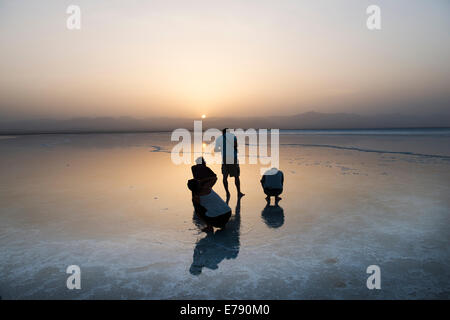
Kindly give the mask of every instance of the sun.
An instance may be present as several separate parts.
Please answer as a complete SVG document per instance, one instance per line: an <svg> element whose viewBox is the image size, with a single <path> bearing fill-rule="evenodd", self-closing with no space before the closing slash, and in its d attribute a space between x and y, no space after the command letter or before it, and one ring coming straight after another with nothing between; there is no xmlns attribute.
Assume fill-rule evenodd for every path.
<svg viewBox="0 0 450 320"><path fill-rule="evenodd" d="M206 117L206 115L204 114L200 117L203 119L207 118Z"/></svg>

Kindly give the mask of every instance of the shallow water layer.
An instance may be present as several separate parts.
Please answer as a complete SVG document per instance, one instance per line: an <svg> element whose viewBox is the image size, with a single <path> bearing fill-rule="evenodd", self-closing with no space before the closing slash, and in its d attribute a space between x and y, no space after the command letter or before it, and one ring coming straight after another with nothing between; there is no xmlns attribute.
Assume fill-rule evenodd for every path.
<svg viewBox="0 0 450 320"><path fill-rule="evenodd" d="M241 164L241 184L246 196L237 202L233 181L230 179L232 218L226 229L210 234L201 233L202 224L194 217L190 194L185 185L191 174L189 165L173 165L170 153L173 144L168 133L57 135L16 136L12 139L0 139L0 296L4 299L284 299L311 299L450 298L450 231L450 136L440 135L304 135L291 133L280 135L280 167L285 173L285 189L279 206L267 206L259 182L259 165ZM81 290L68 290L66 269L70 264L81 267ZM367 290L368 265L378 265L381 270L381 290ZM220 178L214 189L224 197L219 165L211 165Z"/></svg>

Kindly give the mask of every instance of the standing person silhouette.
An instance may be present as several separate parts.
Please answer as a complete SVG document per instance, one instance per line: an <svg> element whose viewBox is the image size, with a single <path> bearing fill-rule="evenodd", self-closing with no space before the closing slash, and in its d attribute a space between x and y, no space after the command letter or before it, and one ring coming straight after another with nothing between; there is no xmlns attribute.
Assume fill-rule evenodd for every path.
<svg viewBox="0 0 450 320"><path fill-rule="evenodd" d="M241 192L240 185L240 169L237 156L238 149L237 139L235 135L227 131L228 128L224 128L222 131L222 136L218 137L216 141L215 148L215 152L221 151L222 155L222 166L223 182L226 193L227 203L230 198L230 193L228 187L228 176L234 177L237 190L238 198L240 198L246 194Z"/></svg>

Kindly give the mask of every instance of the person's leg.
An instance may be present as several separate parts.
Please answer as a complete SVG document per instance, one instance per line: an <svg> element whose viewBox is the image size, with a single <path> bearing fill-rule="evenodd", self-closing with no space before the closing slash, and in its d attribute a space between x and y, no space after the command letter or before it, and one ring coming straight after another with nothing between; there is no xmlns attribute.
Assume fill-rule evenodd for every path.
<svg viewBox="0 0 450 320"><path fill-rule="evenodd" d="M239 176L236 176L235 179L235 184L237 189L238 197L241 197L245 195L245 194L242 193L240 189L240 181Z"/></svg>
<svg viewBox="0 0 450 320"><path fill-rule="evenodd" d="M210 222L207 216L206 217L206 212L203 207L198 206L195 211L196 215L200 218L202 222L206 224L206 227L202 229L200 229L204 232L210 232L214 231L213 227Z"/></svg>
<svg viewBox="0 0 450 320"><path fill-rule="evenodd" d="M228 182L227 177L228 179L228 173L223 173L223 183L226 193L227 202L229 201L230 197L230 193L228 187Z"/></svg>
<svg viewBox="0 0 450 320"><path fill-rule="evenodd" d="M282 189L277 189L276 191L275 198L275 202L277 205L279 201L283 199L282 198L278 196L282 193Z"/></svg>
<svg viewBox="0 0 450 320"><path fill-rule="evenodd" d="M239 198L245 195L245 194L242 193L240 187L240 177L239 179L240 173L240 168L238 164L236 164L232 167L233 171L232 174L235 179L235 183L237 191L238 197Z"/></svg>
<svg viewBox="0 0 450 320"><path fill-rule="evenodd" d="M263 188L264 193L266 194L266 198L265 198L268 203L270 203L270 190L266 188Z"/></svg>
<svg viewBox="0 0 450 320"><path fill-rule="evenodd" d="M207 226L200 231L207 233L210 232L214 232L214 230L213 226L207 224Z"/></svg>
<svg viewBox="0 0 450 320"><path fill-rule="evenodd" d="M231 216L231 211L228 212L219 216L215 218L216 220L215 224L213 224L213 226L221 229L224 229L226 224L229 220Z"/></svg>

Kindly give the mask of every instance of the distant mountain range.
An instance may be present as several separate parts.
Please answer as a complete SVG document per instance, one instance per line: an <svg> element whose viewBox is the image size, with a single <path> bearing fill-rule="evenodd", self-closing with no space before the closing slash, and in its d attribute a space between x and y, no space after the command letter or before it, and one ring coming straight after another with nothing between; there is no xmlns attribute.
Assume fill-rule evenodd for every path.
<svg viewBox="0 0 450 320"><path fill-rule="evenodd" d="M235 128L268 128L291 129L360 129L393 128L445 127L450 127L450 114L434 114L425 116L397 114L385 114L365 116L351 113L328 113L309 112L290 116L226 118L208 118L203 120L203 128L216 128L220 129L224 127ZM75 118L64 120L43 119L37 120L7 121L0 121L0 134L60 133L112 132L170 131L177 128L185 128L191 130L193 126L193 121L201 119L171 118L166 117L139 119L128 117L98 117L96 118Z"/></svg>

